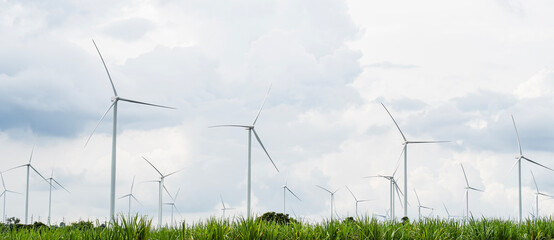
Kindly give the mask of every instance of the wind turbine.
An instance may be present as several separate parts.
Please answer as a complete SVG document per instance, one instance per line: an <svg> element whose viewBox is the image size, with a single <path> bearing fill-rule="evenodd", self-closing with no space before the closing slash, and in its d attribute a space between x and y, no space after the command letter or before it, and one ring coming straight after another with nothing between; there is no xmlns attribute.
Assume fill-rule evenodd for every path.
<svg viewBox="0 0 554 240"><path fill-rule="evenodd" d="M422 208L431 210L432 211L435 209L425 206L421 205L418 195L415 189L414 188L414 192L416 196L418 203L418 216L420 220L421 218L421 210Z"/></svg>
<svg viewBox="0 0 554 240"><path fill-rule="evenodd" d="M48 180L50 186L49 191L49 202L48 219L48 226L51 226L50 222L51 220L51 206L52 188L54 187L53 183L57 184L57 185L69 193L70 193L66 188L61 185L58 181L53 178L53 172L52 170L50 178L47 179L47 182Z"/></svg>
<svg viewBox="0 0 554 240"><path fill-rule="evenodd" d="M171 196L171 195L165 186L163 186L165 190L170 197L172 201L173 202L167 203L163 203L166 205L170 205L172 207L171 210L171 226L174 226L173 215L174 209L179 213L180 213L175 204L177 196L178 196L180 189L180 187L174 196Z"/></svg>
<svg viewBox="0 0 554 240"><path fill-rule="evenodd" d="M358 200L353 193L348 187L348 186L345 185L345 186L347 189L351 194L355 200L356 204L356 215L358 218L358 203L363 202L372 201L370 200Z"/></svg>
<svg viewBox="0 0 554 240"><path fill-rule="evenodd" d="M395 215L395 200L394 202L395 196L395 192L396 192L400 202L402 205L402 200L399 196L403 196L402 192L399 188L397 182L395 178L395 175L398 169L399 165L398 164L392 175L383 175L369 176L364 178L371 178L378 177L383 178L389 180L390 186L390 203L391 219L393 219ZM400 156L402 156L403 152L403 150L402 149Z"/></svg>
<svg viewBox="0 0 554 240"><path fill-rule="evenodd" d="M226 207L222 197L220 194L220 197L222 205L223 208L221 210L223 211L223 215L222 218L225 219L225 211L228 210L232 210L236 208L228 208Z"/></svg>
<svg viewBox="0 0 554 240"><path fill-rule="evenodd" d="M0 176L2 181L2 185L4 189L0 195L0 197L4 196L3 211L3 223L7 222L5 221L6 213L5 215L6 198L8 192L19 194L22 194L17 192L9 190L6 188L5 183L4 181L2 172L0 172Z"/></svg>
<svg viewBox="0 0 554 240"><path fill-rule="evenodd" d="M469 218L469 211L468 198L468 194L469 190L480 191L478 192L482 192L484 191L476 188L471 187L469 184L465 170L463 166L463 164L460 164L464 174L464 176L466 183L466 215L466 219Z"/></svg>
<svg viewBox="0 0 554 240"><path fill-rule="evenodd" d="M151 162L144 157L141 157L153 167L160 176L159 185L159 195L158 214L158 225L161 229L162 225L162 210L163 212L162 205L162 201L163 201L162 197L163 193L162 188L164 188L164 180L165 178L178 172L182 170L179 170L165 175L160 172Z"/></svg>
<svg viewBox="0 0 554 240"><path fill-rule="evenodd" d="M131 189L130 187L130 192L128 194L124 195L119 198L120 199L127 197L128 197L128 218L131 219L130 215L131 209L131 198L135 200L137 203L141 204L139 200L134 196L133 191L134 184L135 178L135 176L134 175L132 182Z"/></svg>
<svg viewBox="0 0 554 240"><path fill-rule="evenodd" d="M382 102L381 104L384 108L393 121L400 133L403 139L404 150L404 217L407 217L408 202L407 179L407 150L408 144L416 144L435 143L439 143L450 142L448 141L408 141L390 112L388 110Z"/></svg>
<svg viewBox="0 0 554 240"><path fill-rule="evenodd" d="M264 106L271 89L271 85L270 87L256 117L251 125L220 125L210 126L210 128L217 127L234 127L243 128L248 131L248 159L247 182L247 218L251 218L251 138L253 132L256 138L256 139L264 151L275 168L279 173L279 171L272 159L255 130L255 125L257 121Z"/></svg>
<svg viewBox="0 0 554 240"><path fill-rule="evenodd" d="M331 222L333 218L333 212L334 198L334 194L340 189L338 189L334 191L333 192L319 185L315 185L318 187L324 190L325 191L327 191L331 196L331 200L330 204L331 208Z"/></svg>
<svg viewBox="0 0 554 240"><path fill-rule="evenodd" d="M531 170L531 174L533 178L534 183L536 187L536 194L535 192L536 198L536 217L539 217L539 204L538 206L539 200L538 202L539 195L545 196L551 198L553 197L549 195L541 192L539 191L538 186L535 179L533 172Z"/></svg>
<svg viewBox="0 0 554 240"><path fill-rule="evenodd" d="M552 171L554 171L554 170L539 163L528 158L523 155L521 146L519 136L515 122L513 115L511 115L517 139L518 146L519 150L519 155L515 157L517 160L514 166L517 162L518 166L518 176L519 196L519 223L523 222L522 221L522 203L521 184L521 159L524 159L531 163L535 164L542 167Z"/></svg>
<svg viewBox="0 0 554 240"><path fill-rule="evenodd" d="M27 167L26 189L26 193L25 212L25 224L28 224L28 213L29 193L29 179L30 169L31 169L37 173L41 178L47 182L48 182L31 164L34 148L33 149L30 155L29 162L26 164L21 165L7 170L5 172L18 168L23 167Z"/></svg>
<svg viewBox="0 0 554 240"><path fill-rule="evenodd" d="M302 200L294 193L293 193L287 185L287 181L285 184L285 185L282 186L283 190L283 214L287 213L286 212L286 192L287 190L295 197L300 201Z"/></svg>
<svg viewBox="0 0 554 240"><path fill-rule="evenodd" d="M455 216L450 214L445 204L443 203L444 208L447 214L447 219L451 219L459 217L460 216Z"/></svg>
<svg viewBox="0 0 554 240"><path fill-rule="evenodd" d="M103 58L94 40L92 40L95 47L100 57L105 69L109 79L114 95L111 100L112 103L106 111L102 116L91 134L85 144L85 148L95 131L109 111L113 108L113 117L112 140L112 145L111 168L111 175L110 200L110 218L114 220L115 208L115 194L116 172L116 154L117 118L117 114L118 102L121 101L138 104L171 109L175 109L175 108L159 105L138 101L119 97L107 67Z"/></svg>

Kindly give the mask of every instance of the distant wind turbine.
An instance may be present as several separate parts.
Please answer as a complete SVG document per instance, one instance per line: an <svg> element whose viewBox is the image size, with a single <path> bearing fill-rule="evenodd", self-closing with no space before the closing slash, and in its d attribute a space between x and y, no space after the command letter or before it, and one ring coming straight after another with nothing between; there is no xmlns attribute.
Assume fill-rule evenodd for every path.
<svg viewBox="0 0 554 240"><path fill-rule="evenodd" d="M421 205L421 203L419 199L418 195L415 189L414 188L414 192L416 196L418 203L418 216L420 220L421 218L421 210L422 208L431 210L432 211L435 209L425 206Z"/></svg>
<svg viewBox="0 0 554 240"><path fill-rule="evenodd" d="M517 139L518 146L519 150L519 154L520 155L516 156L517 161L513 165L518 164L518 176L519 196L519 223L523 222L522 221L522 203L521 182L521 159L527 160L529 162L547 169L553 171L554 171L554 170L539 163L530 159L523 155L518 132L517 129L513 115L511 115Z"/></svg>
<svg viewBox="0 0 554 240"><path fill-rule="evenodd" d="M52 192L52 188L54 187L54 183L69 193L70 193L66 188L61 185L58 181L53 178L53 172L52 170L50 178L47 179L47 182L48 180L50 186L49 191L49 202L48 219L48 226L51 226L51 206Z"/></svg>
<svg viewBox="0 0 554 240"><path fill-rule="evenodd" d="M134 196L133 191L134 184L135 178L135 176L134 175L132 182L131 188L129 193L118 198L121 199L127 197L128 199L128 218L131 219L131 214L130 216L131 210L131 199L133 199L138 203L142 205L138 199Z"/></svg>
<svg viewBox="0 0 554 240"><path fill-rule="evenodd" d="M228 208L226 207L222 197L220 194L220 197L222 205L222 209L221 209L223 213L222 218L225 219L225 214L226 210L232 210L236 208Z"/></svg>
<svg viewBox="0 0 554 240"><path fill-rule="evenodd" d="M447 219L459 218L458 217L460 216L455 216L450 214L448 210L448 209L444 203L443 204L444 208L447 214Z"/></svg>
<svg viewBox="0 0 554 240"><path fill-rule="evenodd" d="M399 187L395 178L395 175L398 169L399 165L397 163L397 166L394 171L392 175L379 175L364 177L367 178L373 178L378 177L383 178L387 180L389 180L390 185L389 200L390 198L391 219L394 219L395 215L395 192L396 192L400 202L402 205L402 199L399 197L404 195L403 194ZM404 147L401 152L400 157L401 157L404 151Z"/></svg>
<svg viewBox="0 0 554 240"><path fill-rule="evenodd" d="M4 196L3 211L3 223L7 222L6 221L6 209L5 211L6 203L6 197L8 192L18 194L22 194L17 192L9 190L6 188L5 183L4 181L2 172L0 172L0 176L2 181L3 190L4 189L0 195L0 197Z"/></svg>
<svg viewBox="0 0 554 240"><path fill-rule="evenodd" d="M464 174L464 176L466 183L466 217L466 221L469 217L469 211L468 196L469 190L480 191L478 192L482 192L484 191L476 188L471 187L469 184L466 173L465 172L465 168L464 170L463 164L460 164Z"/></svg>
<svg viewBox="0 0 554 240"><path fill-rule="evenodd" d="M532 174L533 181L536 187L536 194L535 192L536 198L536 217L539 217L539 195L540 195L551 198L553 197L545 193L539 191L539 189L534 176L533 172L531 170L531 176Z"/></svg>
<svg viewBox="0 0 554 240"><path fill-rule="evenodd" d="M279 171L271 157L262 142L260 138L255 130L255 125L257 121L264 106L271 89L270 87L256 117L251 125L220 125L210 126L210 128L219 127L234 127L243 128L248 130L248 159L247 182L247 218L251 218L251 138L253 132L256 138L256 139L264 151L275 168L279 173Z"/></svg>
<svg viewBox="0 0 554 240"><path fill-rule="evenodd" d="M163 203L166 205L170 205L171 207L171 224L172 228L174 225L174 221L173 215L175 209L180 215L180 213L175 204L176 200L180 190L180 187L174 196L171 196L170 192L169 192L165 186L163 186L165 190L170 197L172 201L172 202L167 203Z"/></svg>
<svg viewBox="0 0 554 240"><path fill-rule="evenodd" d="M29 160L27 164L25 164L6 170L5 172L18 168L23 167L27 167L26 189L26 193L25 212L25 224L28 224L28 214L29 194L29 179L30 169L31 169L37 173L41 178L47 182L48 182L31 164L34 148L33 149L31 152Z"/></svg>
<svg viewBox="0 0 554 240"><path fill-rule="evenodd" d="M345 185L345 186L347 189L351 194L354 199L356 204L355 203L356 209L356 213L355 211L357 218L358 216L358 203L363 202L367 202L372 200L358 200L351 190L348 188L349 187Z"/></svg>
<svg viewBox="0 0 554 240"><path fill-rule="evenodd" d="M162 225L162 210L163 212L162 205L163 199L162 194L163 196L163 192L162 188L164 188L164 180L165 178L178 172L182 170L179 170L165 175L160 172L151 162L144 157L141 157L149 164L153 167L160 176L159 185L159 194L158 213L158 225L161 229Z"/></svg>
<svg viewBox="0 0 554 240"><path fill-rule="evenodd" d="M331 205L331 221L333 218L333 212L334 198L334 194L340 189L334 190L336 191L331 191L319 185L315 185L318 187L325 191L326 191L330 194L331 198L330 207Z"/></svg>
<svg viewBox="0 0 554 240"><path fill-rule="evenodd" d="M116 154L117 116L117 112L118 102L121 101L150 106L158 107L162 108L175 109L175 108L159 105L138 101L119 97L107 67L103 58L94 40L92 41L100 57L105 69L109 79L114 95L111 99L112 103L104 114L103 114L98 123L85 143L85 148L95 131L109 111L113 108L113 117L112 140L112 145L111 168L111 176L110 199L110 218L114 220L115 208L115 194L116 172Z"/></svg>
<svg viewBox="0 0 554 240"><path fill-rule="evenodd" d="M286 191L288 191L296 198L300 201L302 200L288 187L287 182L282 186L283 190L283 214L286 214Z"/></svg>
<svg viewBox="0 0 554 240"><path fill-rule="evenodd" d="M408 144L412 144L433 143L441 143L450 142L448 141L408 141L390 112L388 110L382 102L381 104L384 108L393 121L400 133L403 139L404 151L404 217L407 217L408 203L407 176L407 150Z"/></svg>

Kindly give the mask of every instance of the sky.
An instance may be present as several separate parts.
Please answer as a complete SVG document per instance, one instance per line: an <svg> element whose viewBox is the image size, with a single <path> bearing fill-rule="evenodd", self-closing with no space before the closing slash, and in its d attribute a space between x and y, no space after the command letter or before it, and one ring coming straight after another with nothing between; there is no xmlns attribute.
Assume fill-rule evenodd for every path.
<svg viewBox="0 0 554 240"><path fill-rule="evenodd" d="M389 207L389 185L385 179L363 177L393 173L399 163L403 139L381 103L387 106L408 140L445 140L449 143L409 145L408 163L408 217L417 218L416 189L422 204L435 209L421 214L446 217L445 204L453 216L465 213L465 180L460 164L464 165L470 185L485 191L469 193L469 204L472 215L517 219L517 168L512 168L519 154L511 114L516 120L524 156L554 169L554 129L552 125L554 98L554 2L546 0L427 1L364 1L360 0L288 1L197 1L150 0L132 1L22 1L0 0L0 141L1 171L27 163L33 150L32 164L43 176L52 176L71 193L56 188L52 193L52 222L105 219L109 216L109 200L112 112L108 113L85 148L85 142L110 104L114 92L91 39L97 43L120 97L175 107L171 110L120 102L118 112L116 197L127 195L136 176L133 192L140 203L133 202L131 211L157 220L157 183L157 173L141 157L147 158L163 173L181 170L164 181L172 195L178 191L176 220L191 222L222 215L220 196L230 209L226 216L245 216L248 132L234 128L207 128L219 124L252 124L270 88L265 105L256 123L256 130L280 172L277 172L255 139L252 143L252 212L283 212L283 184L287 184L302 200L286 195L286 213L316 222L330 217L330 195L314 185L339 191L335 194L336 214L340 217L355 216L355 202L345 185L360 199L372 200L359 204L359 215L384 215ZM523 215L536 211L532 170L541 193L554 194L553 172L527 162L522 163ZM47 219L49 185L31 172L29 212L34 221ZM7 190L25 193L25 168L2 172ZM5 216L24 218L24 195L7 194ZM554 201L540 197L539 216L552 216ZM118 198L115 212L127 213L128 201ZM398 167L399 187L404 190L403 166ZM171 208L164 207L164 224L170 221ZM402 209L397 201L396 216L401 217Z"/></svg>

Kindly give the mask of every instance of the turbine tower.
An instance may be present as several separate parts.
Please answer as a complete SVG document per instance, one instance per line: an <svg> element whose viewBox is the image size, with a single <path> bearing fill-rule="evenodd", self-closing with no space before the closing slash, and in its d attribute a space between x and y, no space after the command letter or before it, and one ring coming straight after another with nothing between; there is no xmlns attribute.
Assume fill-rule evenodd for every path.
<svg viewBox="0 0 554 240"><path fill-rule="evenodd" d="M6 221L5 216L6 218L6 210L5 212L6 206L6 197L8 192L18 194L22 194L17 192L9 190L6 188L5 183L4 181L2 172L0 172L0 176L2 181L3 190L4 189L0 195L0 197L4 196L3 211L3 223L7 222Z"/></svg>
<svg viewBox="0 0 554 240"><path fill-rule="evenodd" d="M54 183L69 193L70 193L66 188L61 185L58 181L53 178L53 172L52 170L50 178L47 179L47 182L48 180L50 186L49 191L49 200L48 219L48 226L51 226L51 206L52 192L52 188L56 188L54 187Z"/></svg>
<svg viewBox="0 0 554 240"><path fill-rule="evenodd" d="M331 222L333 218L333 212L334 198L334 194L340 189L338 189L334 191L333 192L319 185L315 185L318 187L325 191L326 191L330 194L331 198L330 206L331 208Z"/></svg>
<svg viewBox="0 0 554 240"><path fill-rule="evenodd" d="M127 197L128 199L128 218L131 219L130 215L131 209L131 198L135 200L138 203L142 205L134 195L133 192L134 183L135 179L135 177L134 175L132 182L131 189L130 187L130 192L128 194L124 195L119 198L120 199Z"/></svg>
<svg viewBox="0 0 554 240"><path fill-rule="evenodd" d="M5 172L18 168L22 167L26 167L27 168L26 187L26 192L25 211L25 224L28 224L28 214L29 194L29 181L30 169L31 169L37 173L41 178L47 182L48 182L31 164L34 148L34 146L31 152L29 160L27 164L25 164L6 170Z"/></svg>
<svg viewBox="0 0 554 240"><path fill-rule="evenodd" d="M460 164L464 174L464 176L466 183L466 217L466 221L469 217L469 213L468 196L469 190L480 191L478 192L482 192L484 191L476 188L471 187L469 184L465 170L463 166L463 164Z"/></svg>
<svg viewBox="0 0 554 240"><path fill-rule="evenodd" d="M111 170L110 193L110 217L112 221L114 219L115 209L115 194L116 172L116 152L117 114L118 102L121 101L138 104L171 109L175 109L175 108L159 105L128 99L119 97L107 67L103 58L94 40L92 40L95 47L100 57L105 69L109 79L114 95L111 99L112 103L107 110L102 116L98 123L89 137L85 144L85 148L97 128L109 111L113 108L113 117L112 140Z"/></svg>
<svg viewBox="0 0 554 240"><path fill-rule="evenodd" d="M295 194L295 193L291 191L286 182L285 185L282 186L283 190L283 214L286 214L286 191L288 191L296 198L300 201L302 200Z"/></svg>
<svg viewBox="0 0 554 240"><path fill-rule="evenodd" d="M522 148L520 142L519 136L515 122L513 115L511 115L516 135L519 151L519 155L515 157L517 159L515 164L518 164L518 177L519 197L519 223L523 222L522 221L522 202L521 183L521 160L523 159L528 161L529 162L537 165L552 171L554 171L554 170L524 156L522 152Z"/></svg>
<svg viewBox="0 0 554 240"><path fill-rule="evenodd" d="M540 192L533 173L531 170L531 176L532 174L533 181L536 187L536 194L535 192L536 198L536 216L538 219L539 215L539 199L538 201L539 195L540 195L551 198L553 197L545 193Z"/></svg>
<svg viewBox="0 0 554 240"><path fill-rule="evenodd" d="M247 218L251 218L251 138L253 132L256 138L256 139L262 148L273 165L278 173L279 171L271 157L262 142L260 138L255 130L255 125L257 121L264 106L271 89L271 85L270 87L256 117L251 125L220 125L210 126L210 128L217 127L232 127L243 128L248 131L248 158L247 181Z"/></svg>
<svg viewBox="0 0 554 240"><path fill-rule="evenodd" d="M169 226L174 226L173 216L174 208L180 215L180 213L175 204L177 196L178 196L180 189L180 187L174 196L171 196L171 195L165 186L164 187L163 185L164 189L170 197L172 201L172 202L167 203L163 203L166 205L170 205L171 207L171 225Z"/></svg>
<svg viewBox="0 0 554 240"><path fill-rule="evenodd" d="M162 194L163 196L163 192L162 188L164 188L164 180L165 178L178 172L182 170L179 170L165 175L160 172L151 162L144 157L142 157L145 161L153 167L160 176L160 180L158 180L159 184L159 194L158 213L158 225L160 229L162 226L162 210L163 212L162 205L163 199Z"/></svg>
<svg viewBox="0 0 554 240"><path fill-rule="evenodd" d="M355 207L356 205L356 213L355 211L357 218L358 216L358 203L363 202L372 201L370 200L358 200L353 193L348 187L348 186L345 185L345 186L349 192L350 192L354 199L356 204Z"/></svg>
<svg viewBox="0 0 554 240"><path fill-rule="evenodd" d="M408 144L416 144L435 143L439 143L450 142L448 141L408 141L390 112L388 110L382 102L381 104L384 108L393 121L400 133L403 139L404 151L404 217L407 217L408 202L407 183L407 150Z"/></svg>

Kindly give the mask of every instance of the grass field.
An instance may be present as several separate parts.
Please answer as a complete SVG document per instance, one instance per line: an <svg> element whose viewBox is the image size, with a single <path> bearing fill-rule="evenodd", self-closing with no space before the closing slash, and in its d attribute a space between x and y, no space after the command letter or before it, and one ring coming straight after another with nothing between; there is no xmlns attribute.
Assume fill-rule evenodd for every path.
<svg viewBox="0 0 554 240"><path fill-rule="evenodd" d="M0 235L0 239L554 239L554 222L550 219L529 220L521 224L510 221L495 219L472 219L466 223L458 220L427 219L408 223L384 221L368 218L338 221L328 221L316 224L312 224L294 221L283 223L239 218L232 221L213 218L198 223L190 224L184 223L178 228L172 228L168 227L160 229L152 227L150 219L136 216L129 219L120 216L115 222L107 227L102 227L100 223L83 222L60 228L36 227L26 227L3 226Z"/></svg>

